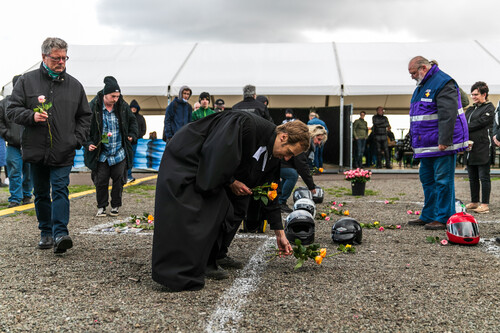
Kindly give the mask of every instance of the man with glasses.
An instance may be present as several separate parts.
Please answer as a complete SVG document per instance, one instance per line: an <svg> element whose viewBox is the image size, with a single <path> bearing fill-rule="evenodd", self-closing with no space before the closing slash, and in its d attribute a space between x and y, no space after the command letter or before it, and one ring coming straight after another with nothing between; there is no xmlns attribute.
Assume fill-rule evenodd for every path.
<svg viewBox="0 0 500 333"><path fill-rule="evenodd" d="M463 110L458 86L454 79L440 70L435 61L430 62L422 56L417 56L410 60L408 70L411 76L418 84L412 96L410 110L410 132L415 158L421 158L419 173L424 193L425 200L420 219L409 221L408 225L424 225L426 230L444 230L449 217L455 213L454 177L457 152L463 151L467 148L469 139L467 123Z"/></svg>
<svg viewBox="0 0 500 333"><path fill-rule="evenodd" d="M80 82L66 72L67 52L68 44L60 38L47 38L42 45L42 62L39 68L29 72L20 77L13 91L6 115L16 123L24 126L22 145L23 161L31 163L31 172L34 189L35 206L41 237L38 248L45 249L54 248L54 253L62 253L74 246L67 227L69 220L69 175L72 167L76 149L80 149L85 142L90 120L91 113L84 89Z"/></svg>

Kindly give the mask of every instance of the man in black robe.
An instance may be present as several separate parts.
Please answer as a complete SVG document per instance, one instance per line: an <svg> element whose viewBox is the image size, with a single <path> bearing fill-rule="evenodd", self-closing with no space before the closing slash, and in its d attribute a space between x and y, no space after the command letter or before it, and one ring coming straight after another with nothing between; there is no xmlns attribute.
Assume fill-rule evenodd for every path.
<svg viewBox="0 0 500 333"><path fill-rule="evenodd" d="M223 245L223 236L240 224L252 193L251 188L267 182L277 182L279 178L279 159L287 160L303 152L309 146L309 134L307 126L300 122L277 126L252 113L236 111L213 114L183 127L168 144L163 156L158 175L155 204L155 224L152 259L152 276L154 280L174 291L203 289L206 272L217 270L216 259ZM283 231L280 210L277 200L269 202L268 219L271 229L275 230L279 250L286 255L291 254L292 249Z"/></svg>

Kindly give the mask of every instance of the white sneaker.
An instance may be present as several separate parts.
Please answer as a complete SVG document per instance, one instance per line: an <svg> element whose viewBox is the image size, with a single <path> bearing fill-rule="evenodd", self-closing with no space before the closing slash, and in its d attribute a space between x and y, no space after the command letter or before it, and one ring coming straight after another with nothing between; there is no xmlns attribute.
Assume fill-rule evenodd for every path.
<svg viewBox="0 0 500 333"><path fill-rule="evenodd" d="M9 185L9 178L5 178L4 183L5 185Z"/></svg>
<svg viewBox="0 0 500 333"><path fill-rule="evenodd" d="M106 215L106 209L104 208L98 208L98 210L96 216L97 217L105 217Z"/></svg>
<svg viewBox="0 0 500 333"><path fill-rule="evenodd" d="M119 212L118 213L119 207L112 207L110 212L109 215L112 216L118 216Z"/></svg>

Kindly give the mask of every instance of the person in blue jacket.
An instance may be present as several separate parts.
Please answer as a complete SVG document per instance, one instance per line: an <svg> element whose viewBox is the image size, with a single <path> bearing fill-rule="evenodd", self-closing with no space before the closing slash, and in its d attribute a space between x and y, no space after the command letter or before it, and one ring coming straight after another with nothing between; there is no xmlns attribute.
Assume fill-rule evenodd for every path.
<svg viewBox="0 0 500 333"><path fill-rule="evenodd" d="M323 142L320 146L316 147L316 149L314 153L314 166L318 168L323 167L323 152L324 144ZM323 120L319 119L319 115L316 112L312 111L309 114L309 120L307 124L308 125L320 125L324 127L328 135L328 129L325 122Z"/></svg>
<svg viewBox="0 0 500 333"><path fill-rule="evenodd" d="M174 99L167 107L164 122L164 131L163 140L168 142L179 129L191 121L192 111L192 106L188 102L188 101L192 94L192 90L187 86L182 86L179 91L179 96Z"/></svg>

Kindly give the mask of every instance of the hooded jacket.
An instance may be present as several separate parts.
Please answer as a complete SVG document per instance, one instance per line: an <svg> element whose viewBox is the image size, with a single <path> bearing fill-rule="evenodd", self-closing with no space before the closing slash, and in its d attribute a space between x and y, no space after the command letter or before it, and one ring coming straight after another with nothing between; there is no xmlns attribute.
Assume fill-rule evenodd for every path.
<svg viewBox="0 0 500 333"><path fill-rule="evenodd" d="M103 119L103 91L101 89L89 104L92 111L92 117L90 125L90 132L88 140L85 144L84 157L84 162L87 167L92 170L96 170L103 145L99 145L102 137ZM137 142L137 132L138 130L136 118L130 109L129 105L124 100L121 94L114 106L114 111L119 123L119 128L121 139L121 144L125 151L127 169L131 168L133 164L133 153L132 144ZM87 150L90 144L98 145L96 149L92 151ZM132 137L132 142L128 141L128 136Z"/></svg>
<svg viewBox="0 0 500 333"><path fill-rule="evenodd" d="M41 63L40 68L29 72L20 77L14 88L7 111L7 117L11 119L16 123L24 126L22 137L23 160L27 162L38 163L59 167L73 165L75 150L80 148L86 141L86 137L89 126L91 113L84 89L80 82L64 71L54 80ZM47 110L48 120L44 122L35 122L33 109L40 105L37 98L41 95L45 95L47 103L52 102L52 107Z"/></svg>
<svg viewBox="0 0 500 333"><path fill-rule="evenodd" d="M174 99L168 106L166 109L164 124L164 140L170 140L177 131L183 126L190 122L191 122L192 113L192 109L191 105L182 99L182 92L185 90L189 90L191 96L193 91L187 86L182 86L179 91L179 96Z"/></svg>
<svg viewBox="0 0 500 333"><path fill-rule="evenodd" d="M11 96L9 95L4 98L0 103L0 136L5 139L9 146L15 147L19 149L21 148L21 141L22 133L24 128L20 125L15 123L7 117L6 112L7 107Z"/></svg>
<svg viewBox="0 0 500 333"><path fill-rule="evenodd" d="M132 113L135 115L137 123L138 129L138 134L137 139L143 138L147 131L145 118L139 113L141 109L137 101L135 99L133 100L132 100L130 104L130 108L134 108L133 107L137 109L136 113Z"/></svg>

